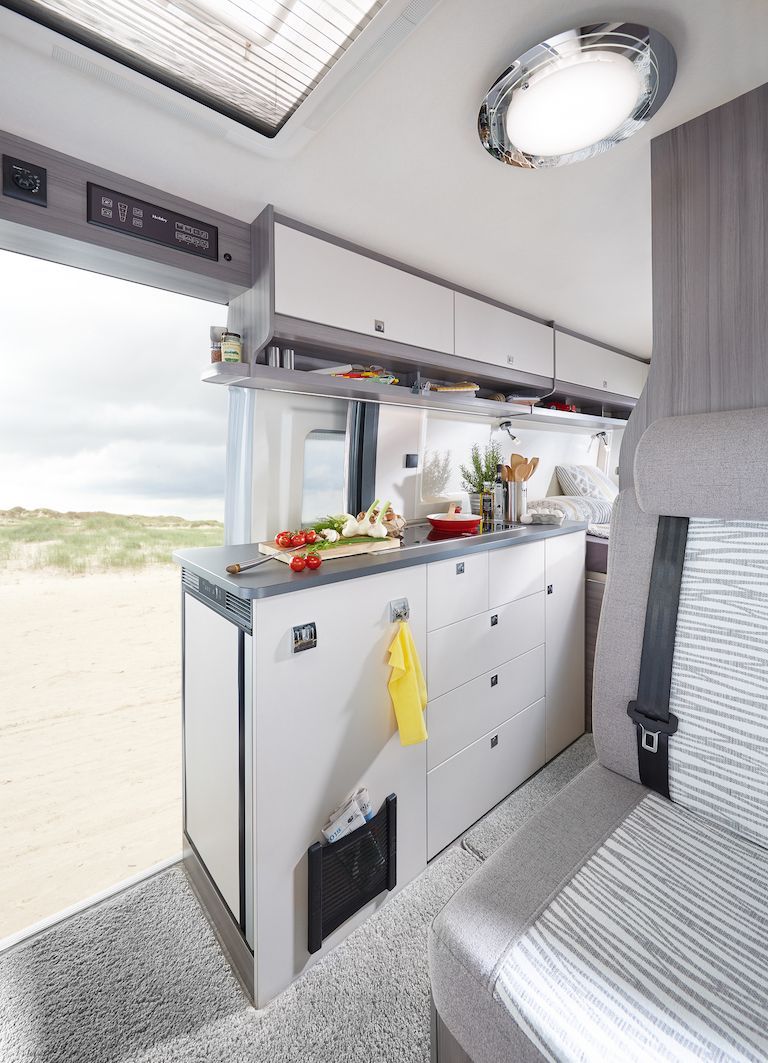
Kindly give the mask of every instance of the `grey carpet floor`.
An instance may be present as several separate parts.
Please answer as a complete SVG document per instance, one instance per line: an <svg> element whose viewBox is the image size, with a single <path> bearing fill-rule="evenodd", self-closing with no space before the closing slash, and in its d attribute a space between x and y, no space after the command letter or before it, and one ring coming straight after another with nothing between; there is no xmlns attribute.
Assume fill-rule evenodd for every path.
<svg viewBox="0 0 768 1063"><path fill-rule="evenodd" d="M484 861L534 812L539 809L595 759L595 749L592 734L585 734L496 807L466 833L462 841L463 848Z"/></svg>
<svg viewBox="0 0 768 1063"><path fill-rule="evenodd" d="M180 869L173 869L13 950L0 960L0 1060L4 1063L289 1063L424 1063L429 1060L429 986L426 950L427 930L434 916L478 866L476 858L456 847L443 856L260 1013L250 1008L225 962Z"/></svg>
<svg viewBox="0 0 768 1063"><path fill-rule="evenodd" d="M490 853L595 757L591 736L585 736L498 806L465 837L462 847L451 847L416 879L266 1008L257 1013L248 1004L222 956L180 868L162 874L0 956L0 1063L429 1063L429 985L426 949L427 930L434 916Z"/></svg>

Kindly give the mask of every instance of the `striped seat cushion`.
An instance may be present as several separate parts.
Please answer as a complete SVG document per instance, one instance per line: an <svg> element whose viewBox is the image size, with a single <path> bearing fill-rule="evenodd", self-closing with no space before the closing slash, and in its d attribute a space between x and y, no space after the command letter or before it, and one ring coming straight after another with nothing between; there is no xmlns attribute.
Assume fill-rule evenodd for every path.
<svg viewBox="0 0 768 1063"><path fill-rule="evenodd" d="M546 1058L557 1060L610 1060L616 1063L695 1060L763 1062L768 1056L768 851L654 794L643 799L550 903L501 961L494 993Z"/></svg>
<svg viewBox="0 0 768 1063"><path fill-rule="evenodd" d="M669 742L669 782L671 799L768 847L768 523L690 520L680 594L669 708L679 719L679 730Z"/></svg>

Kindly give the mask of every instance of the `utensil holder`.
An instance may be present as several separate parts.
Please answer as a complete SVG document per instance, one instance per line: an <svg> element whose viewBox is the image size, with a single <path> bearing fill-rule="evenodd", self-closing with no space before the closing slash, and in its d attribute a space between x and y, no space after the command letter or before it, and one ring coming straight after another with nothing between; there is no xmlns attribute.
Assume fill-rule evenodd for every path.
<svg viewBox="0 0 768 1063"><path fill-rule="evenodd" d="M527 482L508 482L506 521L510 523L520 522L522 516L526 515L528 511L527 504Z"/></svg>
<svg viewBox="0 0 768 1063"><path fill-rule="evenodd" d="M383 891L395 889L397 877L396 860L397 838L397 799L395 794L390 794L374 817L352 833L331 844L314 843L308 850L308 951L315 954L322 946L323 940L348 919Z"/></svg>

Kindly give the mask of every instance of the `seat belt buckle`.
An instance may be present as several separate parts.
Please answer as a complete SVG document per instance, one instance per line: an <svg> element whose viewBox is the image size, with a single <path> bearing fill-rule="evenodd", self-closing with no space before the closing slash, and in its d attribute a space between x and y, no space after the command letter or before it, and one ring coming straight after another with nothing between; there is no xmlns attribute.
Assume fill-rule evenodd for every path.
<svg viewBox="0 0 768 1063"><path fill-rule="evenodd" d="M667 720L659 719L649 715L639 708L637 701L633 701L628 704L627 713L639 730L640 745L642 749L652 754L657 754L659 745L659 735L663 733L668 736L675 733L678 728L678 718L671 712Z"/></svg>

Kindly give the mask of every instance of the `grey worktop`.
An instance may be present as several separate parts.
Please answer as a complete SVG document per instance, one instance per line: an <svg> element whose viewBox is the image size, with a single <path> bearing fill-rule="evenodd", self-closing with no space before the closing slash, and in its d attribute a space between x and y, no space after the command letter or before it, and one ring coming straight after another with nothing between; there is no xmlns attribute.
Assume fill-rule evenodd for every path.
<svg viewBox="0 0 768 1063"><path fill-rule="evenodd" d="M192 549L174 552L173 558L181 566L243 599L258 599L375 574L396 569L433 562L471 553L514 546L586 530L587 523L567 520L562 526L533 525L470 537L423 543L379 553L326 560L319 570L294 573L285 562L271 561L239 576L226 573L226 566L258 557L258 546L251 544L236 546Z"/></svg>

